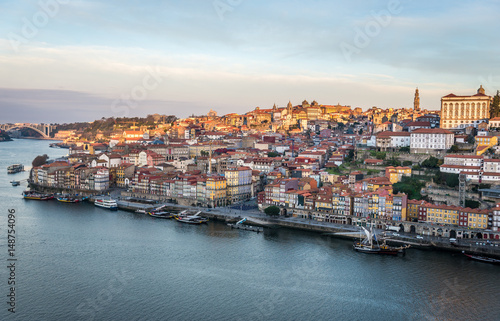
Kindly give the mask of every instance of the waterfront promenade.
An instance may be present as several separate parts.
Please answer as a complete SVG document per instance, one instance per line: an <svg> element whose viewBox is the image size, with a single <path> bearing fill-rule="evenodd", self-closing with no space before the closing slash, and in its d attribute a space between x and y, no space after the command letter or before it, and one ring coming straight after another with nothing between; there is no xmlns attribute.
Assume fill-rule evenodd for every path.
<svg viewBox="0 0 500 321"><path fill-rule="evenodd" d="M245 217L248 219L248 223L262 226L270 228L288 228L320 233L326 236L350 239L355 239L364 238L364 234L359 226L338 224L295 217L287 217L281 216L273 217L261 212L257 209L241 210L229 207L221 207L208 209L203 207L197 207L168 203L160 203L153 206L166 206L169 210L177 212L184 210L201 211L203 216L209 217L210 219L227 222L235 222ZM455 252L460 252L464 251L480 255L486 255L500 258L500 242L496 241L491 242L486 240L476 239L458 239L456 243L451 243L450 238L438 236L426 235L419 236L414 233L410 233L400 232L396 233L379 229L375 229L378 235L381 235L388 243L401 244L410 244L412 247L422 249L434 249ZM137 209L152 208L151 204L138 203L128 201L123 199L118 201L118 204L121 209L132 211ZM416 223L420 225L429 225L425 223Z"/></svg>

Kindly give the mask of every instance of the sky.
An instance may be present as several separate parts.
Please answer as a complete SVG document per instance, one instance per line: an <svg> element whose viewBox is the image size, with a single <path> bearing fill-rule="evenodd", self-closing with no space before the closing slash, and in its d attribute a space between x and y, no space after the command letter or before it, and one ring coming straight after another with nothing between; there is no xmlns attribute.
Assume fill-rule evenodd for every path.
<svg viewBox="0 0 500 321"><path fill-rule="evenodd" d="M474 94L481 84L491 96L500 88L500 44L497 33L500 1L354 0L350 1L214 0L144 1L126 0L88 1L66 0L0 0L0 123L13 122L58 123L96 120L104 117L143 116L156 113L182 117L205 114L212 108L219 114L244 113L258 107L286 106L289 100L296 106L305 100L326 104L339 104L366 109L373 107L390 108L412 108L415 88L419 88L422 108L439 109L441 97L450 93L462 95Z"/></svg>

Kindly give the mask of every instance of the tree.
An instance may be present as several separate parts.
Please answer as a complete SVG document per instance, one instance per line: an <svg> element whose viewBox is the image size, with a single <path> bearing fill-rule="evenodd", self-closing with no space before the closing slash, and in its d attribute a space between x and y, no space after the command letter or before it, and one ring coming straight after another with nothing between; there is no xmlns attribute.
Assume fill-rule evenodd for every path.
<svg viewBox="0 0 500 321"><path fill-rule="evenodd" d="M200 153L200 155L205 157L208 156L209 156L209 151L201 150Z"/></svg>
<svg viewBox="0 0 500 321"><path fill-rule="evenodd" d="M452 145L450 149L447 151L450 153L455 153L459 151L459 149L457 145L455 144L453 145Z"/></svg>
<svg viewBox="0 0 500 321"><path fill-rule="evenodd" d="M402 147L398 150L401 152L405 152L409 153L410 151L410 147Z"/></svg>
<svg viewBox="0 0 500 321"><path fill-rule="evenodd" d="M348 156L345 159L345 161L349 163L353 161L354 159L354 152L353 150L349 150Z"/></svg>
<svg viewBox="0 0 500 321"><path fill-rule="evenodd" d="M402 165L405 166L411 166L412 165L412 161L403 161Z"/></svg>
<svg viewBox="0 0 500 321"><path fill-rule="evenodd" d="M479 201L466 199L465 202L465 207L467 207L475 209L480 207L480 203Z"/></svg>
<svg viewBox="0 0 500 321"><path fill-rule="evenodd" d="M433 178L434 183L441 185L446 185L449 187L455 187L459 185L459 175L457 174L445 173L441 172L437 172L435 176Z"/></svg>
<svg viewBox="0 0 500 321"><path fill-rule="evenodd" d="M428 159L424 160L421 164L422 167L431 168L439 168L439 166L443 164L443 160L441 160L435 157L431 156Z"/></svg>
<svg viewBox="0 0 500 321"><path fill-rule="evenodd" d="M278 216L280 213L280 208L276 206L272 205L273 206L266 207L264 211L267 215L274 216Z"/></svg>
<svg viewBox="0 0 500 321"><path fill-rule="evenodd" d="M400 182L393 184L393 187L394 193L404 193L408 195L409 199L415 199L419 200L422 199L421 190L424 186L425 188L425 183L422 182L414 178L407 177L403 177L401 182Z"/></svg>
<svg viewBox="0 0 500 321"><path fill-rule="evenodd" d="M269 157L278 157L280 154L276 152L268 152L267 155Z"/></svg>
<svg viewBox="0 0 500 321"><path fill-rule="evenodd" d="M385 161L385 164L388 166L401 166L401 161L400 161L396 158L393 155L393 157Z"/></svg>
<svg viewBox="0 0 500 321"><path fill-rule="evenodd" d="M497 92L495 96L493 97L493 101L490 107L490 118L498 117L500 114L500 91L497 90Z"/></svg>
<svg viewBox="0 0 500 321"><path fill-rule="evenodd" d="M45 164L46 164L48 158L50 157L46 154L42 155L38 155L32 162L32 167L36 167L41 166Z"/></svg>

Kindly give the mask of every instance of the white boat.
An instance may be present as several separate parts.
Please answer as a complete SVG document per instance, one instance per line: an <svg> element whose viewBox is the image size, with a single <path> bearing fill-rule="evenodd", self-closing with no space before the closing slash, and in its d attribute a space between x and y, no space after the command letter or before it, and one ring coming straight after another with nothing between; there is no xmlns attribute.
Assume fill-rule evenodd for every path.
<svg viewBox="0 0 500 321"><path fill-rule="evenodd" d="M111 210L117 210L118 208L116 200L110 198L108 199L96 199L94 205L100 207L105 208Z"/></svg>

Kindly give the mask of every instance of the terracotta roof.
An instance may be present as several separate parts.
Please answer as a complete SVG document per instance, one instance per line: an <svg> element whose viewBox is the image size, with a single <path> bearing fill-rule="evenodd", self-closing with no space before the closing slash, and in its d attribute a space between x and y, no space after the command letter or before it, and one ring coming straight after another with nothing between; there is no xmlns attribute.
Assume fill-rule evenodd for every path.
<svg viewBox="0 0 500 321"><path fill-rule="evenodd" d="M459 155L454 154L450 155L445 155L445 158L468 158L477 159L481 159L485 158L483 156L473 155Z"/></svg>
<svg viewBox="0 0 500 321"><path fill-rule="evenodd" d="M452 132L444 129L438 128L431 129L423 128L419 128L412 132L413 135L413 133L420 134L455 134Z"/></svg>

